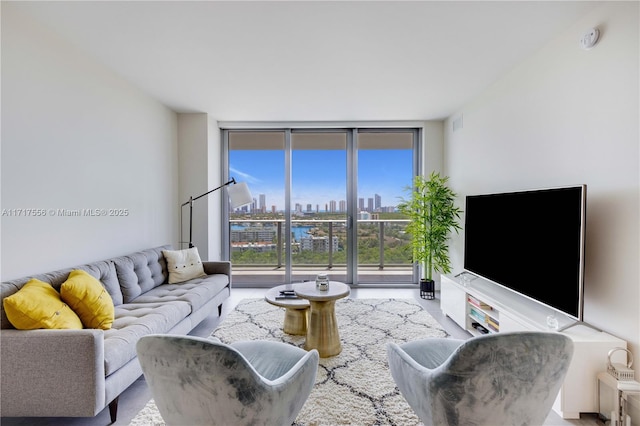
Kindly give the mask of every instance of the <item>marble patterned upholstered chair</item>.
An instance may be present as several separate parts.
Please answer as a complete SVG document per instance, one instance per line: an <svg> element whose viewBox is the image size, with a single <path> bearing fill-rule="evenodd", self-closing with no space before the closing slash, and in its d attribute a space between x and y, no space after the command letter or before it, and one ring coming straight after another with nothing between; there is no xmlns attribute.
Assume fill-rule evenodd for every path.
<svg viewBox="0 0 640 426"><path fill-rule="evenodd" d="M387 344L389 366L394 380L405 399L425 425L542 425L550 411L564 379L573 355L573 341L563 334L548 332L513 332L479 336L464 340L429 338L398 345L394 343Z"/></svg>
<svg viewBox="0 0 640 426"><path fill-rule="evenodd" d="M319 356L316 350L307 351L286 343L270 341L249 341L226 345L217 340L188 336L164 335L150 335L141 338L137 344L137 351L144 375L161 416L168 425L291 425L306 401L313 387L318 367Z"/></svg>

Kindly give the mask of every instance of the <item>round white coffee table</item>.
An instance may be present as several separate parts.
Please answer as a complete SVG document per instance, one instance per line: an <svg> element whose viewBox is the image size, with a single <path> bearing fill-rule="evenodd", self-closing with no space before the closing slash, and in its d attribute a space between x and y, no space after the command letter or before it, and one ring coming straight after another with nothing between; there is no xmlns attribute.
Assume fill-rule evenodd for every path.
<svg viewBox="0 0 640 426"><path fill-rule="evenodd" d="M328 291L321 291L316 288L315 282L308 282L296 284L294 288L295 294L304 299L308 299L310 303L309 322L306 335L305 350L317 349L319 353L320 357L328 357L338 355L341 351L341 346L335 312L335 301L350 294L350 287L342 282L330 281Z"/></svg>
<svg viewBox="0 0 640 426"><path fill-rule="evenodd" d="M283 326L283 331L288 334L297 335L307 335L308 314L310 302L302 298L294 299L283 299L279 298L281 291L294 289L299 284L288 284L270 288L265 294L265 299L268 303L285 308L285 316Z"/></svg>

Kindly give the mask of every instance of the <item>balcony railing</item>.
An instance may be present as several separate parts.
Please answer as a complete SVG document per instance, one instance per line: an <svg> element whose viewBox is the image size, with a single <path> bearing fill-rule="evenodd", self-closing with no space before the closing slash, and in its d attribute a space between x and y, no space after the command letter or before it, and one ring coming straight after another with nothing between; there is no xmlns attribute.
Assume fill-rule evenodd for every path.
<svg viewBox="0 0 640 426"><path fill-rule="evenodd" d="M230 223L231 229L231 257L235 269L250 268L279 269L285 267L286 258L285 231L285 221L276 219L231 219ZM346 219L292 219L292 268L319 267L330 269L346 267L346 246L347 224ZM386 269L405 270L411 275L413 265L411 259L410 237L404 231L409 221L405 219L358 219L357 223L358 231L358 269L375 269L382 271Z"/></svg>

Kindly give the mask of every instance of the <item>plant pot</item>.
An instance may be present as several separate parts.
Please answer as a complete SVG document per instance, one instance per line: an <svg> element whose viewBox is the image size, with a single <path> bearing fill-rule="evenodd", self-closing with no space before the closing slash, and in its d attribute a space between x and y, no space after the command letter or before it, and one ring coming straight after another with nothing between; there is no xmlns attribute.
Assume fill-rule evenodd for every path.
<svg viewBox="0 0 640 426"><path fill-rule="evenodd" d="M435 299L435 284L434 280L421 279L420 282L420 294L421 298L430 300Z"/></svg>

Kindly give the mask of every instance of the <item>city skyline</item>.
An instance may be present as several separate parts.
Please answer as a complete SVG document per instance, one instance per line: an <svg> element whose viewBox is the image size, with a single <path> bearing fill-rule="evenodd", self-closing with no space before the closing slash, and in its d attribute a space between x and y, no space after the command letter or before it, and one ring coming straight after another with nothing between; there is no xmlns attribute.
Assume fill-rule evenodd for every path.
<svg viewBox="0 0 640 426"><path fill-rule="evenodd" d="M346 200L331 200L324 204L324 208L319 204L314 205L310 203L304 204L296 203L291 210L298 212L346 212ZM382 205L382 197L378 194L374 194L374 197L364 198L359 196L357 206L358 211L375 212L379 212L383 211L387 212L395 210L397 204ZM252 209L265 212L271 212L275 206L277 212L284 210L273 204L269 205L266 194L259 194L258 198L252 195L253 200ZM366 205L363 201L367 201Z"/></svg>
<svg viewBox="0 0 640 426"><path fill-rule="evenodd" d="M342 150L301 150L293 152L291 176L292 187L291 196L291 206L293 210L298 203L305 212L309 204L321 211L333 201L339 206L341 201L345 201L347 184L346 169L346 152ZM359 150L358 155L358 199L364 199L364 208L368 211L368 200L372 200L373 208L395 206L400 202L400 197L407 197L408 193L404 189L411 184L413 175L412 168L412 151L408 149L385 149L383 150ZM272 211L272 206L276 206L276 211L284 210L284 189L285 183L284 150L238 150L230 152L229 176L247 183L258 209L264 196L267 211ZM361 205L357 199L358 210Z"/></svg>

